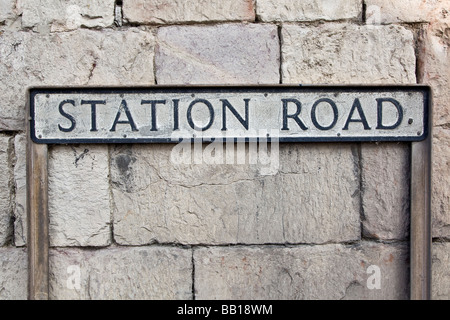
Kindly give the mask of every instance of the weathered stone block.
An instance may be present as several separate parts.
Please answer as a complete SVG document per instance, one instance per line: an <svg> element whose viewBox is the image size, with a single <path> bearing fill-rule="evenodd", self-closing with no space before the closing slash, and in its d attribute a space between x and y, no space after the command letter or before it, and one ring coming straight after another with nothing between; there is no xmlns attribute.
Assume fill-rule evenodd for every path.
<svg viewBox="0 0 450 320"><path fill-rule="evenodd" d="M259 24L222 24L211 26L178 26L162 27L158 29L156 54L155 61L157 84L244 84L279 83L279 47L277 27L273 25Z"/></svg>
<svg viewBox="0 0 450 320"><path fill-rule="evenodd" d="M141 146L134 145L116 148L112 154L111 163L114 227L114 238L119 244L140 245L156 241L160 243L218 244L235 243L319 243L357 240L360 236L359 201L358 189L359 179L350 145L320 145L310 149L305 145L287 145L281 145L276 160L278 165L271 175L262 175L258 165L242 164L174 164L171 160L171 152L175 145Z"/></svg>
<svg viewBox="0 0 450 320"><path fill-rule="evenodd" d="M137 248L114 248L95 250L67 249L54 249L50 251L50 299L88 299L97 300L158 299L162 300L173 299L192 299L192 250L173 247L139 247Z"/></svg>
<svg viewBox="0 0 450 320"><path fill-rule="evenodd" d="M365 0L366 10L366 23L371 24L407 23L428 22L434 18L434 10L439 6L450 8L448 0L412 0L406 1L384 0Z"/></svg>
<svg viewBox="0 0 450 320"><path fill-rule="evenodd" d="M28 32L5 32L0 34L0 53L2 60L0 67L0 76L3 80L0 84L0 97L3 102L3 106L0 110L0 130L22 130L24 126L24 121L26 98L26 88L32 86L38 86L113 85L149 85L154 83L153 71L154 37L151 32L135 28L131 28L124 31L103 30L101 31L83 30L45 35Z"/></svg>
<svg viewBox="0 0 450 320"><path fill-rule="evenodd" d="M0 300L23 300L27 299L27 283L28 279L27 254L25 249L11 248L0 248Z"/></svg>
<svg viewBox="0 0 450 320"><path fill-rule="evenodd" d="M409 208L410 196L409 198L410 178L410 151L407 144L391 143L383 143L379 144L361 144L362 195L363 217L362 225L363 227L363 234L367 237L378 239L389 240L399 239L406 240L409 234L409 220L410 213Z"/></svg>
<svg viewBox="0 0 450 320"><path fill-rule="evenodd" d="M26 173L26 147L27 139L25 134L17 134L14 139L14 149L15 157L14 170L15 194L14 219L14 244L17 246L24 246L27 242L27 206Z"/></svg>
<svg viewBox="0 0 450 320"><path fill-rule="evenodd" d="M410 298L410 279L409 275L410 265L409 245L405 243L398 243L386 244L371 242L363 242L355 248L362 253L363 257L359 262L362 268L363 276L362 274L363 281L358 284L354 283L349 286L344 299L353 300L359 299L364 300L372 299L377 300L405 300Z"/></svg>
<svg viewBox="0 0 450 320"><path fill-rule="evenodd" d="M446 242L447 243L432 243L432 273L431 277L432 281L431 286L431 298L434 300L450 300L450 271L448 267L450 264L450 243Z"/></svg>
<svg viewBox="0 0 450 320"><path fill-rule="evenodd" d="M80 146L59 146L52 148L49 158L49 195L50 245L55 246L104 246L109 244L111 239L110 224L111 218L110 214L108 154L108 147L100 145L84 145Z"/></svg>
<svg viewBox="0 0 450 320"><path fill-rule="evenodd" d="M397 244L388 245L369 243L364 243L360 246L347 246L339 244L333 244L318 246L274 247L257 248L253 247L225 247L194 249L195 279L195 298L199 300L208 299L259 299L263 300L288 299L406 299L408 295L408 250L406 246ZM379 275L379 283L375 278Z"/></svg>
<svg viewBox="0 0 450 320"><path fill-rule="evenodd" d="M450 129L439 127L433 127L432 176L432 233L433 237L441 237L450 239L450 188L448 183L448 179L450 176Z"/></svg>
<svg viewBox="0 0 450 320"><path fill-rule="evenodd" d="M12 233L13 229L11 213L12 209L11 196L12 198L11 183L10 154L10 143L11 137L0 134L0 171L2 174L2 182L0 185L0 246L4 245L11 240Z"/></svg>
<svg viewBox="0 0 450 320"><path fill-rule="evenodd" d="M17 19L17 11L15 6L16 2L16 0L0 0L0 9L1 7L0 14L0 24L8 24L12 22L13 20Z"/></svg>
<svg viewBox="0 0 450 320"><path fill-rule="evenodd" d="M412 32L400 26L360 26L356 25L328 23L312 27L308 27L296 25L282 25L282 75L283 83L306 83L317 84L321 83L334 84L407 83L416 83L414 41Z"/></svg>
<svg viewBox="0 0 450 320"><path fill-rule="evenodd" d="M7 130L16 130L24 128L25 124L24 113L25 115L26 96L24 89L26 86L26 75L24 71L25 66L23 61L25 53L22 49L21 43L23 43L23 33L16 33L1 30L0 33L0 54L2 61L0 65L0 78L3 79L0 83L0 97L3 102L0 111L0 131ZM18 75L22 73L21 77Z"/></svg>
<svg viewBox="0 0 450 320"><path fill-rule="evenodd" d="M83 27L94 28L100 28L112 26L114 22L114 0L96 0L92 1L80 0L70 2L59 0L18 0L18 5L19 9L22 13L22 26L25 28L32 28L39 32L59 32L73 30Z"/></svg>
<svg viewBox="0 0 450 320"><path fill-rule="evenodd" d="M361 16L362 4L361 0L327 0L323 1L313 0L300 1L292 0L257 0L256 12L259 19L263 21L306 21L325 20L330 21L334 20L357 19Z"/></svg>
<svg viewBox="0 0 450 320"><path fill-rule="evenodd" d="M433 91L433 125L449 125L450 121L450 106L449 108L450 94L450 68L450 0L446 10L435 15L433 20L426 26L421 34L419 56L418 64L419 68L419 82L432 86Z"/></svg>
<svg viewBox="0 0 450 320"><path fill-rule="evenodd" d="M280 173L287 181L281 182L282 190L278 193L274 193L272 199L268 200L274 203L287 202L283 217L283 232L288 242L294 243L298 242L303 243L345 242L351 239L356 240L360 238L360 219L359 176L356 160L357 153L353 144L327 144L323 143L312 146L307 144L292 144L280 145ZM280 188L275 185L274 189Z"/></svg>
<svg viewBox="0 0 450 320"><path fill-rule="evenodd" d="M179 0L158 0L154 1L138 0L128 0L123 2L123 17L125 21L130 23L151 24L190 23L188 22L203 22L240 21L254 21L255 19L253 0L198 0L191 1Z"/></svg>

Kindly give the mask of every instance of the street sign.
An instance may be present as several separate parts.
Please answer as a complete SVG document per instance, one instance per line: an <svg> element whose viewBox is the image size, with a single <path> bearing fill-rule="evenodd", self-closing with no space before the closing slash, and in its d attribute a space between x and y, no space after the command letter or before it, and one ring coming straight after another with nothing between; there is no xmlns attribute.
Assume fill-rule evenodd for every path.
<svg viewBox="0 0 450 320"><path fill-rule="evenodd" d="M251 141L255 139L276 139L280 142L365 141L419 141L425 139L428 133L428 112L430 97L429 87L423 86L308 86L275 85L271 86L187 86L171 87L161 86L130 88L30 88L31 138L36 143L54 144L63 143L159 143L196 139L211 141L218 139L235 139L239 141Z"/></svg>
<svg viewBox="0 0 450 320"><path fill-rule="evenodd" d="M30 299L49 299L49 289L48 144L89 143L161 143L200 139L208 141L222 138L249 141L256 139L277 139L281 142L400 141L411 141L410 204L410 280L411 299L429 299L431 292L431 237L430 233L431 165L431 91L429 87L420 85L402 86L318 86L268 85L262 86L210 86L180 87L157 86L142 88L32 88L28 90L30 115L28 128L27 176L28 256L29 268L28 289Z"/></svg>

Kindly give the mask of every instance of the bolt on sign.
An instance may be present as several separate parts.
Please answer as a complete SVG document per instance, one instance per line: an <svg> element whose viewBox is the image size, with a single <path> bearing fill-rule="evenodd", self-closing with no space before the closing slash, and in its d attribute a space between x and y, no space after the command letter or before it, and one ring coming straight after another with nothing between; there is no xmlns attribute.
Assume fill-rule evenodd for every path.
<svg viewBox="0 0 450 320"><path fill-rule="evenodd" d="M183 139L194 139L200 137L205 141L223 138L248 140L262 138L277 138L281 142L334 141L421 141L427 136L428 91L422 87L390 87L384 86L334 87L271 86L251 87L162 87L141 88L31 89L31 133L34 143L141 143L178 142Z"/></svg>
<svg viewBox="0 0 450 320"><path fill-rule="evenodd" d="M411 141L410 218L410 282L412 299L430 299L431 263L430 202L431 194L431 89L427 86L321 86L265 85L261 86L168 86L109 88L30 88L28 92L29 122L27 164L27 196L29 279L28 287L30 299L49 299L49 232L48 191L48 144L91 143L173 143L189 141L213 141L223 139L246 142L275 139L280 142L401 141Z"/></svg>

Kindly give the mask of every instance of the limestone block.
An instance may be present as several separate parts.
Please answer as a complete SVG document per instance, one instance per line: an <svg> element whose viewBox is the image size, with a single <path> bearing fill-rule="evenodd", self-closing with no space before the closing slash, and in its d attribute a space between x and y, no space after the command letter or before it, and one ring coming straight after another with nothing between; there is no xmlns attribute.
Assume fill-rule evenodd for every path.
<svg viewBox="0 0 450 320"><path fill-rule="evenodd" d="M450 243L446 242L442 243L432 243L432 269L431 298L434 300L450 300L450 271L448 267L450 263Z"/></svg>
<svg viewBox="0 0 450 320"><path fill-rule="evenodd" d="M300 1L292 0L257 0L256 12L259 19L263 21L307 21L324 20L328 21L348 19L357 19L361 16L362 4L361 0L327 0L323 1L313 0Z"/></svg>
<svg viewBox="0 0 450 320"><path fill-rule="evenodd" d="M17 12L15 4L17 2L14 0L0 0L0 9L1 7L0 14L0 24L10 24L13 20L17 19Z"/></svg>
<svg viewBox="0 0 450 320"><path fill-rule="evenodd" d="M431 86L433 91L433 125L449 125L450 121L450 109L448 101L450 101L450 92L448 89L450 86L450 10L450 0L446 10L444 9L434 15L435 18L425 27L420 38L419 63L419 82L426 84Z"/></svg>
<svg viewBox="0 0 450 320"><path fill-rule="evenodd" d="M306 144L292 144L280 145L280 175L288 178L279 195L275 194L271 201L276 202L287 202L288 206L283 217L283 231L288 242L312 243L335 242L343 242L351 239L356 240L360 238L360 217L359 174L356 162L357 155L354 144L339 144L325 143L312 145Z"/></svg>
<svg viewBox="0 0 450 320"><path fill-rule="evenodd" d="M0 300L23 300L27 299L27 284L28 280L27 263L27 254L25 249L21 248L14 248L6 247L4 248L0 248Z"/></svg>
<svg viewBox="0 0 450 320"><path fill-rule="evenodd" d="M10 143L11 137L0 134L0 170L2 178L2 182L0 185L0 246L4 245L10 241L13 229L11 213L12 209L11 199L12 193L11 189L11 185L10 155Z"/></svg>
<svg viewBox="0 0 450 320"><path fill-rule="evenodd" d="M108 169L108 147L104 145L85 145L77 146L71 145L69 146L56 146L51 150L49 158L49 221L50 245L55 246L104 246L109 244L111 239L110 226L110 209Z"/></svg>
<svg viewBox="0 0 450 320"><path fill-rule="evenodd" d="M257 299L265 300L284 299L294 300L323 299L407 299L409 290L407 269L408 250L405 245L394 244L388 245L376 243L364 243L359 246L348 246L340 244L332 244L317 246L275 247L216 247L194 249L196 299Z"/></svg>
<svg viewBox="0 0 450 320"><path fill-rule="evenodd" d="M0 78L3 79L0 83L0 96L2 101L0 111L0 131L6 130L8 131L22 129L25 125L24 114L25 116L26 94L23 88L26 88L26 75L24 71L25 66L24 59L25 53L21 45L23 42L23 33L17 33L5 31L0 31L0 54L2 61L0 65ZM19 76L20 72L23 75Z"/></svg>
<svg viewBox="0 0 450 320"><path fill-rule="evenodd" d="M192 250L173 247L146 247L124 248L117 247L97 250L69 249L54 249L50 251L50 298L62 300L68 299L117 300L146 300L151 299L166 300L179 299L192 299Z"/></svg>
<svg viewBox="0 0 450 320"><path fill-rule="evenodd" d="M22 13L22 28L32 28L39 32L60 32L78 29L79 27L98 28L102 28L112 26L114 21L114 0L98 0L90 1L84 0L70 1L70 2L59 0L18 0L18 6Z"/></svg>
<svg viewBox="0 0 450 320"><path fill-rule="evenodd" d="M396 239L407 240L409 233L410 212L409 209L410 198L409 194L410 184L410 149L408 144L396 143L383 143L379 144L362 144L361 149L362 189L363 221L362 219L363 230L363 234L367 237L386 240L392 240Z"/></svg>
<svg viewBox="0 0 450 320"><path fill-rule="evenodd" d="M24 126L24 121L26 98L26 89L31 86L59 86L92 85L110 86L115 85L149 85L154 83L153 68L154 44L154 37L150 31L136 28L131 28L123 31L106 30L98 31L82 29L70 32L50 34L40 34L29 32L4 32L0 34L0 55L2 59L0 66L0 77L4 80L0 84L0 96L2 103L0 110L0 130L22 130Z"/></svg>
<svg viewBox="0 0 450 320"><path fill-rule="evenodd" d="M450 7L450 2L447 0L410 0L406 1L386 0L365 0L366 10L366 23L371 24L407 23L428 22L433 19L434 11L437 7L447 7L447 11Z"/></svg>
<svg viewBox="0 0 450 320"><path fill-rule="evenodd" d="M450 190L448 180L450 176L450 130L446 128L436 127L433 130L432 173L432 223L432 233L433 237L437 237L450 238Z"/></svg>
<svg viewBox="0 0 450 320"><path fill-rule="evenodd" d="M409 275L410 265L409 245L406 243L394 243L388 244L369 242L363 242L355 248L363 254L363 259L359 261L363 270L363 282L358 284L354 283L348 288L344 299L351 300L367 300L371 299L376 300L406 300L410 298L410 279Z"/></svg>
<svg viewBox="0 0 450 320"><path fill-rule="evenodd" d="M157 35L157 44L155 62L157 84L246 84L279 83L279 45L277 29L276 25L258 24L222 24L210 26L177 26L159 27Z"/></svg>
<svg viewBox="0 0 450 320"><path fill-rule="evenodd" d="M316 26L308 27L297 25L282 25L282 75L283 83L324 84L370 84L381 83L385 84L408 83L416 83L414 41L412 32L400 26L363 26L344 24L327 23Z"/></svg>
<svg viewBox="0 0 450 320"><path fill-rule="evenodd" d="M165 243L209 244L246 243L319 243L357 240L360 236L359 203L358 187L359 179L350 145L322 145L309 148L305 145L286 145L280 145L280 151L276 161L280 163L273 175L262 175L258 167L250 164L209 164L203 163L175 164L170 161L171 150L177 145L135 146L116 147L112 153L111 163L114 227L114 238L119 244L140 245L154 242Z"/></svg>
<svg viewBox="0 0 450 320"><path fill-rule="evenodd" d="M450 98L450 94L448 89L450 84L450 58L449 54L450 36L450 18L449 14L450 6L450 1L439 1L434 11L430 23L424 28L420 38L419 63L419 82L431 85L433 96L433 135L432 174L432 231L433 237L437 237L450 238L450 219L449 214L450 192L448 186L447 178L449 174L448 152L450 141L449 137L450 109L448 105Z"/></svg>
<svg viewBox="0 0 450 320"><path fill-rule="evenodd" d="M27 206L26 173L26 147L27 139L25 134L19 134L15 136L14 141L15 160L14 169L15 195L14 218L14 242L15 246L25 246L27 242Z"/></svg>
<svg viewBox="0 0 450 320"><path fill-rule="evenodd" d="M130 23L149 24L162 24L200 22L243 21L254 21L255 19L253 0L197 0L192 1L180 0L158 0L154 1L138 0L128 0L123 2L123 16L125 21Z"/></svg>

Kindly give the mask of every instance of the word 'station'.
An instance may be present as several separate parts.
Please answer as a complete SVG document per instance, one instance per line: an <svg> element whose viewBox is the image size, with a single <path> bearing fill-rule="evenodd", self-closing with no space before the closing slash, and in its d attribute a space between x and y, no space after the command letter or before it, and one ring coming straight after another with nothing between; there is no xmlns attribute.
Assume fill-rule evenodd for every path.
<svg viewBox="0 0 450 320"><path fill-rule="evenodd" d="M175 142L187 139L201 139L206 142L225 138L240 141L277 138L280 142L334 141L421 141L427 136L429 88L424 86L378 87L372 86L350 87L280 86L253 87L193 87L105 88L30 88L31 137L35 143L142 143Z"/></svg>

